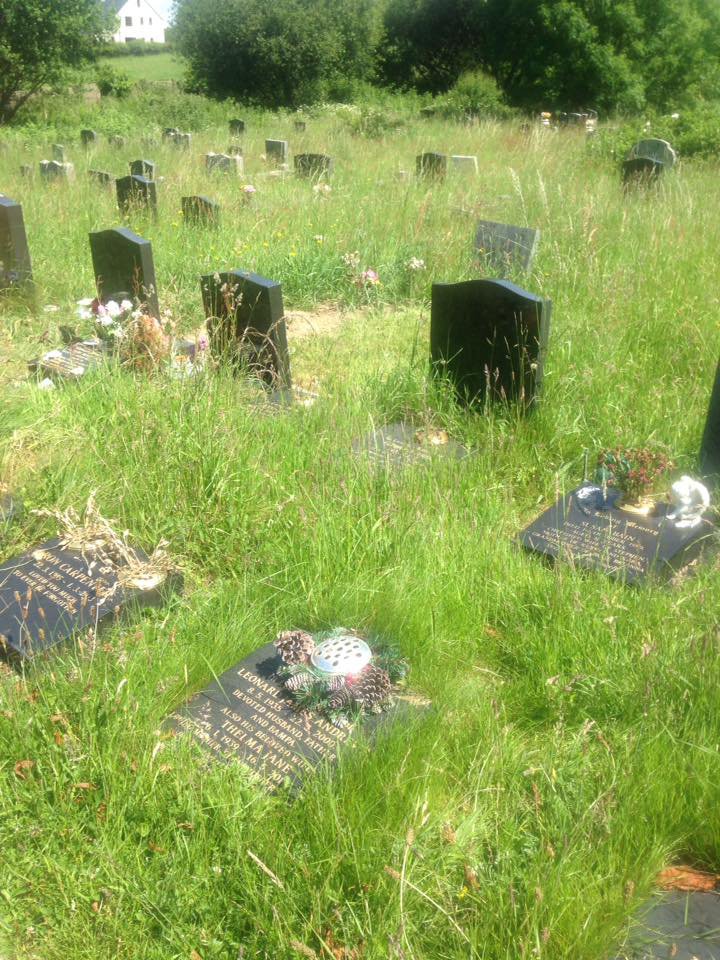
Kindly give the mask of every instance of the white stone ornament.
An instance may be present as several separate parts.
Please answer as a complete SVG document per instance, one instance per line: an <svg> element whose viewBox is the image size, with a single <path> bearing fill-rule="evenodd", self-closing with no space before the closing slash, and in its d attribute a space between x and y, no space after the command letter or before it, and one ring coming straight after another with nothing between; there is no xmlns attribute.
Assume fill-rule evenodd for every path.
<svg viewBox="0 0 720 960"><path fill-rule="evenodd" d="M672 509L667 515L667 519L675 521L677 527L684 528L697 526L701 521L703 513L710 505L710 496L707 487L701 483L686 475L684 475L672 485L670 497Z"/></svg>

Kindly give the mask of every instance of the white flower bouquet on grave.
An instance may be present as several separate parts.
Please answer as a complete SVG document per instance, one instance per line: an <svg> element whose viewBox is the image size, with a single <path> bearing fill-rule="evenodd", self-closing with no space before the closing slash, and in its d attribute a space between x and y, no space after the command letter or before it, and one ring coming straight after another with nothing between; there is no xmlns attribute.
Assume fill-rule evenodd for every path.
<svg viewBox="0 0 720 960"><path fill-rule="evenodd" d="M139 316L140 311L135 311L133 303L126 298L121 301L109 300L104 304L98 297L92 299L88 298L78 301L78 317L83 320L89 320L93 322L95 334L100 341L114 344L125 336L128 321L136 312Z"/></svg>
<svg viewBox="0 0 720 960"><path fill-rule="evenodd" d="M162 319L152 316L142 304L136 306L128 299L102 301L97 298L78 301L78 315L80 319L92 321L95 335L99 341L117 353L123 363L132 368L149 372L161 361L170 359L172 342L172 322L169 315Z"/></svg>

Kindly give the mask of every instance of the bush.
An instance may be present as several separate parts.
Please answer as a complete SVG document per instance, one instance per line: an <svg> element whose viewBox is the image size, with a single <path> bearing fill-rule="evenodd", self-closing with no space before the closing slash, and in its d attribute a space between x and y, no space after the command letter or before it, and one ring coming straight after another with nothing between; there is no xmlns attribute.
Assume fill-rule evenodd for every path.
<svg viewBox="0 0 720 960"><path fill-rule="evenodd" d="M371 106L355 106L339 110L338 113L345 122L349 130L354 134L374 139L380 139L387 133L403 126L405 121L396 114L387 111L379 107Z"/></svg>
<svg viewBox="0 0 720 960"><path fill-rule="evenodd" d="M651 115L627 121L615 128L601 128L590 142L590 149L600 155L618 160L623 160L631 147L640 139L657 138L667 140L682 157L720 157L720 103L707 103L680 111L676 117Z"/></svg>
<svg viewBox="0 0 720 960"><path fill-rule="evenodd" d="M96 72L96 82L100 90L101 96L111 96L123 97L127 96L131 90L133 85L132 81L127 73L117 70L109 65L100 65Z"/></svg>
<svg viewBox="0 0 720 960"><path fill-rule="evenodd" d="M510 117L514 112L507 103L502 92L494 79L482 71L465 72L445 96L435 98L429 110L433 110L437 115L454 119L502 119Z"/></svg>
<svg viewBox="0 0 720 960"><path fill-rule="evenodd" d="M147 42L143 40L135 40L125 43L112 43L104 44L95 51L98 58L121 58L131 56L138 56L153 55L168 52L172 52L174 46L170 43L165 43Z"/></svg>

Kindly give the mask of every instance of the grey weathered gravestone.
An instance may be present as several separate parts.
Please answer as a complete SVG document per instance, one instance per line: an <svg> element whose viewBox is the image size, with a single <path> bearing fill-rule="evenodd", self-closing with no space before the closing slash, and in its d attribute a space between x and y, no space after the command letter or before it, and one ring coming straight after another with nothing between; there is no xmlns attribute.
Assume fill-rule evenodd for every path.
<svg viewBox="0 0 720 960"><path fill-rule="evenodd" d="M246 126L245 121L238 119L231 119L229 122L229 131L232 136L236 136L241 135L245 133Z"/></svg>
<svg viewBox="0 0 720 960"><path fill-rule="evenodd" d="M516 402L525 412L533 407L541 387L550 322L551 302L528 292L507 281L493 280L471 280L457 283L434 283L432 287L431 326L431 363L435 374L448 378L453 384L460 400L469 403Z"/></svg>
<svg viewBox="0 0 720 960"><path fill-rule="evenodd" d="M52 144L52 154L53 160L59 163L65 163L65 149L63 145L57 144Z"/></svg>
<svg viewBox="0 0 720 960"><path fill-rule="evenodd" d="M87 552L66 547L58 540L52 540L0 566L0 654L14 662L25 661L68 639L77 632L111 621L127 608L162 605L170 592L181 587L181 578L173 575L160 577L158 582L135 582L121 583L123 564ZM135 551L139 559L147 559L140 551Z"/></svg>
<svg viewBox="0 0 720 960"><path fill-rule="evenodd" d="M82 144L86 147L92 146L98 142L98 135L94 130L88 129L82 129L80 135Z"/></svg>
<svg viewBox="0 0 720 960"><path fill-rule="evenodd" d="M89 234L95 280L99 295L103 301L110 299L135 298L145 305L152 316L159 317L159 307L151 243L126 228L115 228Z"/></svg>
<svg viewBox="0 0 720 960"><path fill-rule="evenodd" d="M448 156L443 154L433 152L429 152L416 156L416 174L420 177L429 178L444 179L447 173L448 163Z"/></svg>
<svg viewBox="0 0 720 960"><path fill-rule="evenodd" d="M111 135L109 138L109 143L113 146L121 148L125 147L126 143L126 138L121 135Z"/></svg>
<svg viewBox="0 0 720 960"><path fill-rule="evenodd" d="M0 288L8 287L16 283L21 283L32 279L32 265L23 218L22 205L4 196L0 196Z"/></svg>
<svg viewBox="0 0 720 960"><path fill-rule="evenodd" d="M183 133L179 132L172 138L172 142L177 148L186 150L190 149L192 142L192 133Z"/></svg>
<svg viewBox="0 0 720 960"><path fill-rule="evenodd" d="M288 163L289 147L288 141L281 140L265 139L265 151L267 159L279 165Z"/></svg>
<svg viewBox="0 0 720 960"><path fill-rule="evenodd" d="M157 202L156 183L141 176L131 175L116 180L116 191L118 206L123 216L128 216L134 208L143 208L155 216L157 215Z"/></svg>
<svg viewBox="0 0 720 960"><path fill-rule="evenodd" d="M450 155L450 162L452 169L458 172L474 175L478 175L478 160L476 155Z"/></svg>
<svg viewBox="0 0 720 960"><path fill-rule="evenodd" d="M234 270L227 273L208 275L201 278L201 289L212 350L216 356L227 359L232 363L244 362L267 387L290 389L292 385L281 284L255 274Z"/></svg>
<svg viewBox="0 0 720 960"><path fill-rule="evenodd" d="M72 163L62 163L58 161L46 161L44 160L40 162L40 170L41 176L46 182L50 182L58 180L73 180L75 176L75 171Z"/></svg>
<svg viewBox="0 0 720 960"><path fill-rule="evenodd" d="M105 186L114 184L115 178L109 172L92 169L88 169L88 175L91 179L100 184Z"/></svg>
<svg viewBox="0 0 720 960"><path fill-rule="evenodd" d="M204 196L196 196L181 197L181 205L185 224L196 224L206 226L217 226L220 221L220 208L219 204Z"/></svg>
<svg viewBox="0 0 720 960"><path fill-rule="evenodd" d="M526 272L530 271L539 241L540 231L533 228L527 228L489 221L479 221L475 241L475 246L482 263L491 269L503 272L515 268Z"/></svg>
<svg viewBox="0 0 720 960"><path fill-rule="evenodd" d="M629 151L627 159L641 158L654 160L663 164L666 168L670 168L674 166L678 155L668 141L656 138L648 138L639 141Z"/></svg>
<svg viewBox="0 0 720 960"><path fill-rule="evenodd" d="M137 159L129 162L130 175L145 177L150 180L155 180L155 162L143 159Z"/></svg>
<svg viewBox="0 0 720 960"><path fill-rule="evenodd" d="M333 171L333 161L331 157L321 154L308 153L304 154L295 155L294 160L295 171L298 176L313 179L319 179L325 177L329 177Z"/></svg>
<svg viewBox="0 0 720 960"><path fill-rule="evenodd" d="M306 132L307 125L305 121L298 120L294 121L294 131L301 133Z"/></svg>
<svg viewBox="0 0 720 960"><path fill-rule="evenodd" d="M700 448L700 467L703 478L716 487L720 481L720 363L718 363L712 390Z"/></svg>
<svg viewBox="0 0 720 960"><path fill-rule="evenodd" d="M231 173L235 175L242 175L244 168L244 161L242 156L238 155L234 155L220 154L211 152L205 155L205 162L207 173L219 172L226 173Z"/></svg>

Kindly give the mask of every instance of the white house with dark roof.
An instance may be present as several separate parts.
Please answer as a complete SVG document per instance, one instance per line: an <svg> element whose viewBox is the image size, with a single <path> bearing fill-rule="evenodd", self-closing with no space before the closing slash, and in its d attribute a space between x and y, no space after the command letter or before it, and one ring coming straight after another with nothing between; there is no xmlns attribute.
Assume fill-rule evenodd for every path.
<svg viewBox="0 0 720 960"><path fill-rule="evenodd" d="M152 6L147 0L105 0L106 7L118 17L119 23L115 32L112 36L113 42L122 43L135 40L161 43L165 42L165 30L167 26L167 21Z"/></svg>

